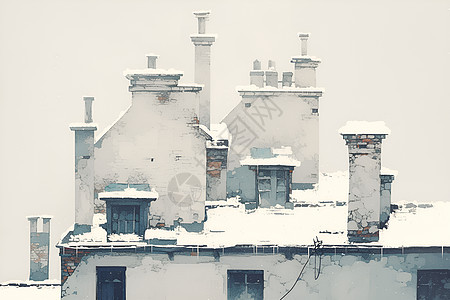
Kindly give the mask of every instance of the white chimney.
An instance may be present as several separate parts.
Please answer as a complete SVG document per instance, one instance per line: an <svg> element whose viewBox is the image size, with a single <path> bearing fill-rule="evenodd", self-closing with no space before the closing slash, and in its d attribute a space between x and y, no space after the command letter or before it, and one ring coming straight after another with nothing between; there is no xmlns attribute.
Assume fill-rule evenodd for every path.
<svg viewBox="0 0 450 300"><path fill-rule="evenodd" d="M253 63L253 69L254 70L250 71L250 85L254 85L260 88L264 87L264 71L261 70L261 63L259 60L255 60Z"/></svg>
<svg viewBox="0 0 450 300"><path fill-rule="evenodd" d="M94 214L94 133L97 129L96 124L92 123L92 102L95 97L83 97L85 104L85 123L75 123L70 125L70 129L75 132L75 226L74 230L75 234L89 232L91 228Z"/></svg>
<svg viewBox="0 0 450 300"><path fill-rule="evenodd" d="M200 93L199 98L199 122L209 128L210 128L210 93L211 95L210 87L211 75L210 77L211 51L211 46L215 41L215 35L206 35L206 20L209 20L210 11L201 11L199 12L194 12L194 14L198 20L198 34L191 35L191 40L195 46L195 73L194 78L196 83L205 85Z"/></svg>
<svg viewBox="0 0 450 300"><path fill-rule="evenodd" d="M309 37L309 33L299 33L298 35L301 41L301 55L296 57L291 57L291 63L295 63L295 86L301 88L316 87L316 69L321 61L318 59L313 57L307 56L307 42Z"/></svg>

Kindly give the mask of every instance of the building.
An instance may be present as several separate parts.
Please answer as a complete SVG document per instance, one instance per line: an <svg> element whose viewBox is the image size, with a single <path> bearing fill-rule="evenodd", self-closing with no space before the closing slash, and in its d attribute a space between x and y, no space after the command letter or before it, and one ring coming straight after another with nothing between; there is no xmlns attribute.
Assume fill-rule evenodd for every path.
<svg viewBox="0 0 450 300"><path fill-rule="evenodd" d="M156 54L147 55L147 69L127 70L124 75L129 79L133 105L98 140L94 139L95 126L92 115L92 97L85 97L85 123L70 125L75 134L75 152L76 222L58 243L61 260L61 298L66 299L378 299L428 299L449 297L450 257L449 225L444 216L450 212L450 205L443 203L431 205L408 203L391 204L393 176L381 168L381 142L390 132L383 122L349 122L339 131L349 148L349 171L341 174L320 174L318 167L318 100L322 93L315 85L315 70L320 60L307 56L306 47L307 34L299 34L302 44L302 55L292 59L296 73L285 72L280 87L274 63L270 62L267 70L262 71L259 62L254 63L250 86L238 89L243 101L218 125L210 124L209 117L210 48L216 37L206 34L205 25L209 12L196 12L199 31L191 37L196 49L196 85L179 84L182 71L156 69ZM274 114L272 119L257 119L251 110L262 107ZM254 135L241 138L242 124Z"/></svg>

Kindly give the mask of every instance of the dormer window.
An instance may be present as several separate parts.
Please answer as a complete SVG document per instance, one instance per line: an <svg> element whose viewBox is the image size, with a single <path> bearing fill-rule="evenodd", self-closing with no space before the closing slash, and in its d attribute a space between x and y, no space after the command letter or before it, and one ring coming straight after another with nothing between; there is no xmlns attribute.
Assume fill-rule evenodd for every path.
<svg viewBox="0 0 450 300"><path fill-rule="evenodd" d="M154 191L150 191L148 184L136 184L132 185L115 183L104 189L107 191L99 194L99 199L106 201L106 208L107 222L106 227L108 235L113 234L135 234L141 236L143 236L148 225L148 217L150 202L157 200L158 194Z"/></svg>

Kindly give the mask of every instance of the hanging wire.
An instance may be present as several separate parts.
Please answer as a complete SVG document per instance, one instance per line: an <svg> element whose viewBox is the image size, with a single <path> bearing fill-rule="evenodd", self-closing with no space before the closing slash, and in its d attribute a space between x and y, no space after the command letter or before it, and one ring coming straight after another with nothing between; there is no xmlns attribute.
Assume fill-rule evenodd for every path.
<svg viewBox="0 0 450 300"><path fill-rule="evenodd" d="M317 252L320 251L320 260L321 258L322 252L321 250L323 246L323 242L319 240L317 236L315 237L317 238L313 239L314 247L313 251L310 251L307 260L303 266L297 278L292 286L280 299L281 300L285 298L294 288L299 280L300 280L304 270L307 264L308 264L313 253L316 255ZM317 280L320 274L321 260L320 261L319 271L316 278L316 273L315 275L315 279Z"/></svg>
<svg viewBox="0 0 450 300"><path fill-rule="evenodd" d="M315 246L314 257L315 255L314 264L314 279L316 280L318 279L320 275L322 259L323 251L323 245L322 241L319 241L317 237L315 238L318 240L314 241ZM319 256L319 265L317 268L317 259Z"/></svg>

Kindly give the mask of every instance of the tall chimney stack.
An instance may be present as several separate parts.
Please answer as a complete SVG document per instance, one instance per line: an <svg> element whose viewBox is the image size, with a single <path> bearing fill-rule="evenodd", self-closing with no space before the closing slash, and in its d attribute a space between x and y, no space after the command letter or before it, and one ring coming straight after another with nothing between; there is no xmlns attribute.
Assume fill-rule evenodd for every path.
<svg viewBox="0 0 450 300"><path fill-rule="evenodd" d="M381 147L382 141L390 132L383 122L350 121L338 131L346 142L349 153L349 188L347 233L349 242L371 242L380 240L379 239L381 196L381 183L380 179L381 161Z"/></svg>
<svg viewBox="0 0 450 300"><path fill-rule="evenodd" d="M200 93L199 98L199 122L209 128L210 128L210 93L211 95L210 84L211 78L210 74L211 54L211 46L215 41L215 35L206 35L206 21L208 20L210 13L209 11L201 11L193 13L198 20L198 33L191 36L191 40L195 46L195 72L194 76L195 82L204 85L203 89Z"/></svg>
<svg viewBox="0 0 450 300"><path fill-rule="evenodd" d="M295 67L295 86L301 88L316 87L316 69L321 61L318 59L313 57L307 56L307 42L309 37L309 33L297 33L301 41L301 55L296 57L291 57L291 63L294 63Z"/></svg>
<svg viewBox="0 0 450 300"><path fill-rule="evenodd" d="M50 231L50 216L31 216L26 218L30 221L30 269L29 280L36 281L41 281L49 279L49 253ZM38 232L38 228L37 224L40 219L42 219L43 224L41 232Z"/></svg>
<svg viewBox="0 0 450 300"><path fill-rule="evenodd" d="M94 212L94 133L97 129L96 124L92 123L92 102L95 97L86 97L82 97L85 102L85 123L74 123L70 125L70 129L75 132L75 220L74 233L79 234L90 231L92 224Z"/></svg>

